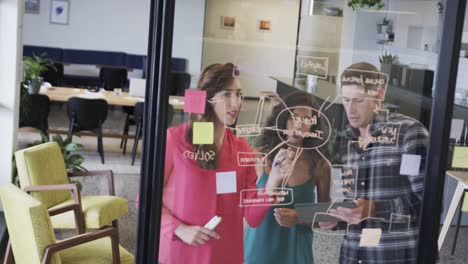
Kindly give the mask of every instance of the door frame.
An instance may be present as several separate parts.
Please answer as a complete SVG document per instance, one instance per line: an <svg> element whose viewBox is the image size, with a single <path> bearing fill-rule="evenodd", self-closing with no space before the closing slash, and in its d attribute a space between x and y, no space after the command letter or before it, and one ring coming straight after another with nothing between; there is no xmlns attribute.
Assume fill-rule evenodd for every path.
<svg viewBox="0 0 468 264"><path fill-rule="evenodd" d="M435 86L435 90L433 98L430 126L429 142L425 167L425 184L422 210L419 221L420 225L419 229L418 250L418 263L436 263L436 259L438 255L438 248L437 244L438 240L440 225L440 218L442 211L443 196L444 186L448 161L449 139L452 117L461 43L466 5L466 0L450 0L445 3L443 22L443 28L441 40L441 45L438 58Z"/></svg>

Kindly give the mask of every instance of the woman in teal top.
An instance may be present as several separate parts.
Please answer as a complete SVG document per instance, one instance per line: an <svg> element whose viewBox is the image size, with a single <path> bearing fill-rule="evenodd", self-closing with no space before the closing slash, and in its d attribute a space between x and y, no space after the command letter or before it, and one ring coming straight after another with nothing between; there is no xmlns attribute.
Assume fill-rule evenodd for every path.
<svg viewBox="0 0 468 264"><path fill-rule="evenodd" d="M331 169L328 162L318 152L314 147L321 145L320 139L300 136L321 129L320 118L317 123L311 121L316 113L312 109L319 109L309 94L297 92L284 99L284 103L275 106L266 126L278 128L273 130L266 130L262 139L264 153L270 153L267 165L257 184L259 188L285 187L293 190L293 204L285 206L275 206L271 208L261 224L256 228L248 227L244 237L244 260L246 264L313 264L311 223L299 223L294 207L295 203L315 203L315 186L317 190L317 197L320 202L330 202L330 177ZM282 166L281 162L273 159L281 148L287 148L298 156L289 177L284 178L269 186L265 186L272 166ZM289 194L285 197L285 201L291 201ZM277 148L281 143L283 147ZM298 132L291 133L294 129Z"/></svg>

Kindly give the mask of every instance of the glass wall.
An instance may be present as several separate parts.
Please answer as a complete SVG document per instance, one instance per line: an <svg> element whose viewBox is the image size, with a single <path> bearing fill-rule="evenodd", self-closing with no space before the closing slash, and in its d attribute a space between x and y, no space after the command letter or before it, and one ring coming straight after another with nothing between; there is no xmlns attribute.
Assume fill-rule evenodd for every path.
<svg viewBox="0 0 468 264"><path fill-rule="evenodd" d="M467 211L468 198L464 194L465 189L463 183L466 182L467 169L466 162L467 136L468 131L466 123L468 114L467 109L467 90L468 84L464 73L467 68L467 33L468 29L466 12L461 43L461 49L458 62L458 74L456 82L455 96L453 108L448 157L447 171L445 179L443 206L443 211L440 219L442 226L439 237L438 243L438 247L441 253L441 262L448 262L453 260L462 261L465 257L463 250L462 251L468 219L465 213Z"/></svg>
<svg viewBox="0 0 468 264"><path fill-rule="evenodd" d="M358 5L362 1L256 0L181 0L176 3L174 28L173 57L186 59L185 76L190 75L190 87L178 95L184 96L184 106L175 106L171 125L167 132L159 258L161 263L414 263L424 188L424 172L438 51L440 44L440 25L443 11L436 1L375 1L377 5ZM170 76L178 76L179 72L173 71Z"/></svg>

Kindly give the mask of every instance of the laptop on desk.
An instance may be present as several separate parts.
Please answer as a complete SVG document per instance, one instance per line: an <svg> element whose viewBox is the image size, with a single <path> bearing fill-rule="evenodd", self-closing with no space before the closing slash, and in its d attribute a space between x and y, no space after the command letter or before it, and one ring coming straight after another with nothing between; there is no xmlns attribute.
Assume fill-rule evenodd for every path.
<svg viewBox="0 0 468 264"><path fill-rule="evenodd" d="M130 96L139 97L145 97L146 83L146 79L132 78L130 78L129 89L129 94Z"/></svg>

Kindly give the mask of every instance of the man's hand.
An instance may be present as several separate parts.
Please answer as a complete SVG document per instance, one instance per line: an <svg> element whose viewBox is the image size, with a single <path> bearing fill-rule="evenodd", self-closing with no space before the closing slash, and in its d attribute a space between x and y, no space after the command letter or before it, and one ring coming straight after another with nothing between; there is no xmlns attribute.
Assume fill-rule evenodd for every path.
<svg viewBox="0 0 468 264"><path fill-rule="evenodd" d="M207 242L212 238L220 239L220 236L215 232L200 226L194 226L184 225L182 224L177 227L174 233L178 237L183 241L188 244L195 246L199 246L204 244Z"/></svg>
<svg viewBox="0 0 468 264"><path fill-rule="evenodd" d="M361 198L356 199L358 200L353 200L357 207L353 208L338 207L335 209L330 209L329 213L332 215L349 223L353 223L358 222L365 218L375 216L375 205L373 201L368 200Z"/></svg>
<svg viewBox="0 0 468 264"><path fill-rule="evenodd" d="M278 208L274 209L274 215L279 225L284 227L288 227L288 228L298 223L298 219L297 214L295 209L283 208Z"/></svg>

